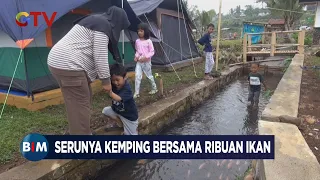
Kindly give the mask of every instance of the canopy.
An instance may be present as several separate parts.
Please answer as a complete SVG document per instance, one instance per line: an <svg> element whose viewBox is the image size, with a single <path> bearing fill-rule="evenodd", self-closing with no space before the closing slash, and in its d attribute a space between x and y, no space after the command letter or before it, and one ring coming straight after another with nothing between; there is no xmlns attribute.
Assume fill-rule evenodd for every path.
<svg viewBox="0 0 320 180"><path fill-rule="evenodd" d="M17 44L22 49L26 47L38 34L42 32L48 27L46 22L42 15L39 15L37 19L38 24L35 28L34 23L34 19L31 17L28 22L28 26L21 27L16 24L16 17L18 13L23 12L29 13L32 12L45 12L49 20L54 12L58 12L57 13L54 19L54 22L67 13L76 8L90 1L91 0L1 0L0 13L0 31L2 31L9 35ZM128 0L124 0L124 8L127 13L130 23L135 25L139 23L139 21L127 1ZM120 7L122 6L121 0L105 0L106 7L113 5ZM136 30L136 27L130 26L130 29Z"/></svg>
<svg viewBox="0 0 320 180"><path fill-rule="evenodd" d="M144 14L152 12L155 9L164 1L162 0L128 0L130 4L131 7L137 16L143 15Z"/></svg>

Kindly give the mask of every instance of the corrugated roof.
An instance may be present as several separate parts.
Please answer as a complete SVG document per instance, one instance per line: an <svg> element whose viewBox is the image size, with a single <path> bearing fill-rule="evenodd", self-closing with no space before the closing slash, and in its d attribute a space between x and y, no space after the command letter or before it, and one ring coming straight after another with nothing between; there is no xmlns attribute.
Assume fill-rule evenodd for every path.
<svg viewBox="0 0 320 180"><path fill-rule="evenodd" d="M283 19L270 19L268 22L268 24L275 25L281 25L285 24L285 20Z"/></svg>

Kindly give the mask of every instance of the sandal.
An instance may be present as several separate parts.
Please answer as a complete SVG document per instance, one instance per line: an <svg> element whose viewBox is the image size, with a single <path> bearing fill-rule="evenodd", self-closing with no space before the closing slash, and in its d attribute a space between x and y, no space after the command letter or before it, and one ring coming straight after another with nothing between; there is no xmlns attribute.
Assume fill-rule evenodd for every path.
<svg viewBox="0 0 320 180"><path fill-rule="evenodd" d="M211 80L215 79L211 76L207 76L203 78L206 80Z"/></svg>

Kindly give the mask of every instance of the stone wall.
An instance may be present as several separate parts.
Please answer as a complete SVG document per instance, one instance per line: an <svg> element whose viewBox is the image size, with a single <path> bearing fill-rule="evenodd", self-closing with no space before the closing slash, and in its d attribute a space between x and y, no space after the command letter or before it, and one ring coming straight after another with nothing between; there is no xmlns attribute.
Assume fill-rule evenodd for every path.
<svg viewBox="0 0 320 180"><path fill-rule="evenodd" d="M252 162L255 176L255 180L315 180L320 178L320 166L314 154L313 154L297 126L301 123L297 117L300 97L300 89L302 73L301 65L303 65L304 55L296 55L292 60L292 62L278 85L274 93L262 114L261 120L259 120L259 135L275 135L275 160L259 160L253 163Z"/></svg>
<svg viewBox="0 0 320 180"><path fill-rule="evenodd" d="M221 77L212 81L202 81L178 93L173 97L166 98L156 102L141 110L139 113L139 134L156 134L176 120L191 110L191 108L197 106L210 97L211 97L222 88L243 74L243 67L236 66L222 72ZM13 179L17 180L36 179L51 180L55 179L64 180L70 179L75 180L94 178L100 170L111 166L118 160L43 160L45 161L33 162L28 162L22 165L0 174L0 180L4 180ZM102 126L97 132L97 134L105 135L120 134L120 132L113 132L105 133Z"/></svg>

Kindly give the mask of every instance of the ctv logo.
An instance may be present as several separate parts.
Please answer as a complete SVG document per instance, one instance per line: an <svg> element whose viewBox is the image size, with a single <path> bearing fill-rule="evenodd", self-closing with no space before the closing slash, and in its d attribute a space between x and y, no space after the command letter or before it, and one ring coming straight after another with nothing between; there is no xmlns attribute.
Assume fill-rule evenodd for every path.
<svg viewBox="0 0 320 180"><path fill-rule="evenodd" d="M47 139L43 136L39 134L29 134L23 139L20 145L20 150L23 156L27 159L31 161L38 161L43 159L47 156L48 152L49 146Z"/></svg>
<svg viewBox="0 0 320 180"><path fill-rule="evenodd" d="M34 27L38 26L38 16L43 16L44 19L48 27L51 27L53 23L56 16L57 12L53 12L49 20L48 14L47 16L46 12L30 12L30 14L26 12L19 12L16 16L16 24L21 27L24 27L28 25L30 21L31 20L29 16L33 16L33 22Z"/></svg>

